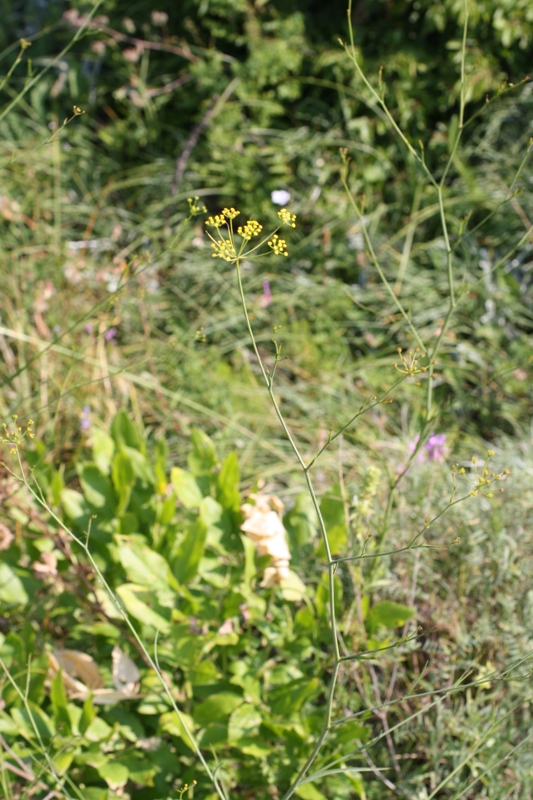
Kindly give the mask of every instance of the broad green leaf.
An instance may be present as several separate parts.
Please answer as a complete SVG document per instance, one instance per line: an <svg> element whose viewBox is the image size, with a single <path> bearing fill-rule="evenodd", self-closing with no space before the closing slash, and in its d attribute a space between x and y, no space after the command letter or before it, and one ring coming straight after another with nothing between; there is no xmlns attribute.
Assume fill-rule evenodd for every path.
<svg viewBox="0 0 533 800"><path fill-rule="evenodd" d="M280 581L280 585L281 593L284 599L289 602L294 602L301 601L306 594L306 586L297 574L293 571L289 569L289 575Z"/></svg>
<svg viewBox="0 0 533 800"><path fill-rule="evenodd" d="M173 467L171 471L171 481L177 497L184 506L191 509L199 507L203 499L203 494L194 476L190 473L178 467Z"/></svg>
<svg viewBox="0 0 533 800"><path fill-rule="evenodd" d="M365 620L365 625L368 632L371 636L380 626L392 629L402 626L406 622L413 617L415 610L407 606L391 601L383 601L370 608Z"/></svg>
<svg viewBox="0 0 533 800"><path fill-rule="evenodd" d="M150 787L154 786L154 777L160 770L157 760L157 754L148 753L148 758L140 753L131 753L127 755L121 755L120 762L128 769L130 781L137 785Z"/></svg>
<svg viewBox="0 0 533 800"><path fill-rule="evenodd" d="M204 660L194 667L188 672L187 678L193 686L200 686L216 682L221 679L221 674L215 665L212 661Z"/></svg>
<svg viewBox="0 0 533 800"><path fill-rule="evenodd" d="M125 412L121 411L116 414L111 425L111 435L117 447L127 446L141 451L141 439L136 428Z"/></svg>
<svg viewBox="0 0 533 800"><path fill-rule="evenodd" d="M61 776L65 774L73 762L76 752L75 748L70 747L69 749L62 749L54 756L52 760L56 773Z"/></svg>
<svg viewBox="0 0 533 800"><path fill-rule="evenodd" d="M112 438L105 432L95 427L91 433L91 437L93 445L93 459L99 469L104 475L108 475L111 467L111 463L115 449L115 444Z"/></svg>
<svg viewBox="0 0 533 800"><path fill-rule="evenodd" d="M66 488L61 491L61 504L66 515L73 520L83 520L84 518L89 519L92 513L92 510L82 494L78 491Z"/></svg>
<svg viewBox="0 0 533 800"><path fill-rule="evenodd" d="M29 598L25 589L21 581L8 564L0 562L0 600L7 605L24 605L29 602Z"/></svg>
<svg viewBox="0 0 533 800"><path fill-rule="evenodd" d="M128 711L119 705L115 705L106 712L106 717L109 721L118 725L118 729L121 735L126 739L134 743L146 736L146 732L138 715Z"/></svg>
<svg viewBox="0 0 533 800"><path fill-rule="evenodd" d="M320 682L316 677L310 680L306 678L301 678L279 687L269 692L271 709L273 714L278 715L287 716L300 711L304 704L313 696L318 693L321 687Z"/></svg>
<svg viewBox="0 0 533 800"><path fill-rule="evenodd" d="M41 738L45 744L48 744L52 735L55 734L55 728L52 719L38 706L34 703L30 701L27 708L12 708L11 715L18 724L23 735L32 741L35 737L35 729L36 727Z"/></svg>
<svg viewBox="0 0 533 800"><path fill-rule="evenodd" d="M113 729L100 717L96 716L90 723L84 734L84 738L92 742L98 742L107 741L113 734Z"/></svg>
<svg viewBox="0 0 533 800"><path fill-rule="evenodd" d="M232 451L227 457L223 463L217 481L218 487L216 500L227 510L238 511L240 506L240 496L238 487L240 478L240 473L236 451Z"/></svg>
<svg viewBox="0 0 533 800"><path fill-rule="evenodd" d="M192 750L191 740L188 731L194 734L195 728L193 720L190 716L182 712L181 716L183 723L174 711L163 713L159 718L159 726L163 732L169 733L170 735L178 737Z"/></svg>
<svg viewBox="0 0 533 800"><path fill-rule="evenodd" d="M121 544L117 550L119 560L130 582L156 590L160 594L161 590L172 588L176 590L179 588L167 562L164 557L147 546L136 543Z"/></svg>
<svg viewBox="0 0 533 800"><path fill-rule="evenodd" d="M307 783L303 785L298 787L295 791L296 796L302 798L302 800L326 800L326 796L321 792L311 783Z"/></svg>
<svg viewBox="0 0 533 800"><path fill-rule="evenodd" d="M112 789L117 789L125 785L129 778L129 771L124 765L113 761L108 761L97 769L99 774Z"/></svg>
<svg viewBox="0 0 533 800"><path fill-rule="evenodd" d="M124 446L120 449L129 459L135 476L142 481L151 485L155 485L155 476L144 454L133 448Z"/></svg>
<svg viewBox="0 0 533 800"><path fill-rule="evenodd" d="M218 462L213 442L204 432L194 427L191 432L191 442L193 446L193 450L188 457L189 470L196 476L210 475Z"/></svg>
<svg viewBox="0 0 533 800"><path fill-rule="evenodd" d="M239 706L243 703L242 695L226 692L211 695L194 709L193 716L196 723L202 727L212 722L219 722L224 720Z"/></svg>
<svg viewBox="0 0 533 800"><path fill-rule="evenodd" d="M84 463L79 470L80 481L86 500L102 514L108 517L112 517L116 507L116 498L111 481L100 470L96 464Z"/></svg>
<svg viewBox="0 0 533 800"><path fill-rule="evenodd" d="M258 734L258 729L264 717L257 708L249 703L245 703L232 712L228 725L228 741L233 744L238 744L241 739Z"/></svg>
<svg viewBox="0 0 533 800"><path fill-rule="evenodd" d="M217 722L209 725L207 727L202 733L199 738L199 742L201 749L205 748L209 750L227 746L228 740L228 727L226 723Z"/></svg>
<svg viewBox="0 0 533 800"><path fill-rule="evenodd" d="M164 617L153 608L155 606L162 611L164 611L155 600L155 593L151 594L135 584L124 584L116 589L116 593L122 601L128 613L143 624L150 626L164 633L168 633L171 627L170 621Z"/></svg>
<svg viewBox="0 0 533 800"><path fill-rule="evenodd" d="M263 759L273 752L273 747L266 742L260 739L255 730L255 735L245 736L239 739L236 745L241 752L254 758Z"/></svg>
<svg viewBox="0 0 533 800"><path fill-rule="evenodd" d="M172 561L172 567L173 573L180 584L186 584L196 576L201 559L204 553L208 527L201 520L197 520L189 529L181 543L179 545Z"/></svg>
<svg viewBox="0 0 533 800"><path fill-rule="evenodd" d="M201 656L209 640L208 637L192 633L189 624L174 625L170 634L170 640L172 644L172 655L176 663L181 669L186 670L194 666Z"/></svg>
<svg viewBox="0 0 533 800"><path fill-rule="evenodd" d="M288 533L291 552L307 544L313 540L317 530L317 515L310 496L307 492L301 492L296 498L294 506L284 517L284 524Z"/></svg>

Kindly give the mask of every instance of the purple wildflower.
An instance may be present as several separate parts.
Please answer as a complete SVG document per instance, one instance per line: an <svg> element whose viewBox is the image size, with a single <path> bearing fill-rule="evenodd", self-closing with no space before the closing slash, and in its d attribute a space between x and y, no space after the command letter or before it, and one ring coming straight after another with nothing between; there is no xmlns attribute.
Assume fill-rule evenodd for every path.
<svg viewBox="0 0 533 800"><path fill-rule="evenodd" d="M424 448L428 455L428 460L437 461L443 461L446 442L446 434L431 434L424 446Z"/></svg>
<svg viewBox="0 0 533 800"><path fill-rule="evenodd" d="M261 307L267 307L272 301L272 295L269 281L264 279L263 284L263 293L260 299Z"/></svg>
<svg viewBox="0 0 533 800"><path fill-rule="evenodd" d="M104 337L106 341L110 341L114 339L118 330L115 327L111 327L105 332Z"/></svg>
<svg viewBox="0 0 533 800"><path fill-rule="evenodd" d="M80 424L81 430L85 432L89 430L91 424L90 419L90 414L91 410L89 406L84 406L82 413L80 416Z"/></svg>
<svg viewBox="0 0 533 800"><path fill-rule="evenodd" d="M423 463L426 459L430 461L442 461L444 457L446 441L446 434L436 434L432 433L425 444L417 453L417 459L418 463ZM409 442L408 449L412 454L415 450L419 441L419 437L418 433L410 443Z"/></svg>
<svg viewBox="0 0 533 800"><path fill-rule="evenodd" d="M90 334L92 333L94 327L92 323L90 323L86 325L85 329L85 333L89 335Z"/></svg>

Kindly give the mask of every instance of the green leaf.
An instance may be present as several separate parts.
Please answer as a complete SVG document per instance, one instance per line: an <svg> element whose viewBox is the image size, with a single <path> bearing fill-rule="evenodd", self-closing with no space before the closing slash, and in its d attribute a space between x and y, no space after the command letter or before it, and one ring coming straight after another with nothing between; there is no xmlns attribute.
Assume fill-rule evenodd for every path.
<svg viewBox="0 0 533 800"><path fill-rule="evenodd" d="M96 464L84 463L79 471L80 481L86 500L102 514L109 518L113 516L116 508L116 499L112 483L100 470Z"/></svg>
<svg viewBox="0 0 533 800"><path fill-rule="evenodd" d="M84 519L88 520L92 514L92 510L82 494L78 491L66 488L61 491L60 500L61 498L61 504L66 515L74 521L83 521Z"/></svg>
<svg viewBox="0 0 533 800"><path fill-rule="evenodd" d="M141 439L137 430L134 425L125 412L118 412L113 419L111 426L111 435L117 447L127 446L135 449L141 451Z"/></svg>
<svg viewBox="0 0 533 800"><path fill-rule="evenodd" d="M218 488L216 499L225 509L238 511L240 507L240 496L238 487L240 478L240 473L236 451L232 451L224 461L217 480Z"/></svg>
<svg viewBox="0 0 533 800"><path fill-rule="evenodd" d="M195 667L190 670L187 675L188 679L193 686L200 686L212 683L221 679L221 674L215 665L212 661L204 660Z"/></svg>
<svg viewBox="0 0 533 800"><path fill-rule="evenodd" d="M167 461L168 449L164 439L159 439L156 443L156 457L154 467L154 472L156 480L156 491L160 494L164 494L167 486Z"/></svg>
<svg viewBox="0 0 533 800"><path fill-rule="evenodd" d="M112 471L111 471L113 483L118 496L118 507L116 511L118 516L125 511L128 505L132 489L135 482L135 475L131 461L126 452L119 450L115 455L112 462Z"/></svg>
<svg viewBox="0 0 533 800"><path fill-rule="evenodd" d="M187 730L194 734L195 726L192 718L181 711L182 722L174 710L163 714L159 718L159 726L162 731L179 738L192 750L191 742Z"/></svg>
<svg viewBox="0 0 533 800"><path fill-rule="evenodd" d="M296 498L294 506L284 517L284 524L288 533L291 552L292 552L311 542L317 530L317 515L311 498L307 492L301 492Z"/></svg>
<svg viewBox="0 0 533 800"><path fill-rule="evenodd" d="M342 500L339 487L335 486L329 491L327 496L323 497L320 504L320 511L325 524L328 536L331 552L334 555L342 551L346 544L347 538L347 533L344 504ZM325 557L325 548L322 540L317 549L317 557Z"/></svg>
<svg viewBox="0 0 533 800"><path fill-rule="evenodd" d="M289 569L289 575L280 581L280 585L281 593L284 599L289 602L296 602L301 601L306 594L306 586L297 574L293 571Z"/></svg>
<svg viewBox="0 0 533 800"><path fill-rule="evenodd" d="M325 795L321 792L311 783L307 783L298 787L295 791L296 796L302 798L302 800L325 800Z"/></svg>
<svg viewBox="0 0 533 800"><path fill-rule="evenodd" d="M95 427L91 432L93 456L94 461L99 469L104 475L108 475L110 471L112 458L115 450L115 444L112 438L105 432Z"/></svg>
<svg viewBox="0 0 533 800"><path fill-rule="evenodd" d="M270 691L270 701L272 713L276 715L287 716L293 713L300 711L305 703L320 690L320 681L316 678L309 680L306 677L289 682Z"/></svg>
<svg viewBox="0 0 533 800"><path fill-rule="evenodd" d="M191 440L193 447L193 451L188 455L188 462L189 468L194 476L201 476L210 475L218 462L213 442L204 432L194 427L191 432Z"/></svg>
<svg viewBox="0 0 533 800"><path fill-rule="evenodd" d="M371 608L366 617L365 626L370 636L381 626L392 629L402 626L415 615L415 610L407 606L391 601L382 601Z"/></svg>
<svg viewBox="0 0 533 800"><path fill-rule="evenodd" d="M263 759L273 752L274 748L257 737L257 731L253 736L243 736L236 744L239 750L245 754L258 759Z"/></svg>
<svg viewBox="0 0 533 800"><path fill-rule="evenodd" d="M98 742L107 741L113 734L113 729L101 718L96 716L90 723L85 731L84 738L92 742Z"/></svg>
<svg viewBox="0 0 533 800"><path fill-rule="evenodd" d="M122 764L115 762L108 761L97 769L98 773L106 782L110 788L117 789L125 785L129 778L129 770Z"/></svg>
<svg viewBox="0 0 533 800"><path fill-rule="evenodd" d="M158 611L154 610L154 606L163 612L164 610L156 601L154 595L143 591L143 587L140 587L134 584L125 584L116 588L116 593L122 601L128 613L143 624L150 626L164 633L168 633L171 627L170 620L162 616Z"/></svg>
<svg viewBox="0 0 533 800"><path fill-rule="evenodd" d="M96 717L96 711L93 704L91 697L88 697L84 702L81 716L79 722L79 729L81 734L83 735Z"/></svg>
<svg viewBox="0 0 533 800"><path fill-rule="evenodd" d="M176 663L181 669L186 670L194 666L201 656L207 643L207 637L191 633L189 624L174 625L170 635L170 640L172 644L172 654Z"/></svg>
<svg viewBox="0 0 533 800"><path fill-rule="evenodd" d="M197 520L190 528L185 537L178 547L172 562L172 569L175 576L179 583L183 585L189 582L196 576L201 559L204 553L208 528L201 520Z"/></svg>
<svg viewBox="0 0 533 800"><path fill-rule="evenodd" d="M71 734L72 730L71 723L67 708L67 699L61 671L52 677L50 688L50 697L52 705L52 710L57 731L63 735Z"/></svg>
<svg viewBox="0 0 533 800"><path fill-rule="evenodd" d="M243 703L243 699L241 695L228 692L222 692L210 696L204 701L195 707L193 714L194 720L199 726L204 726L212 722L220 722L226 719L239 706Z"/></svg>
<svg viewBox="0 0 533 800"><path fill-rule="evenodd" d="M218 722L209 725L202 733L199 738L200 747L208 749L227 746L228 738L228 733L227 724Z"/></svg>
<svg viewBox="0 0 533 800"><path fill-rule="evenodd" d="M194 476L190 473L178 467L173 467L171 471L171 481L176 495L180 501L186 508L192 509L199 508L204 496Z"/></svg>
<svg viewBox="0 0 533 800"><path fill-rule="evenodd" d="M176 591L179 587L170 570L170 566L164 557L147 546L136 543L128 543L118 547L118 558L130 582L156 590L159 597L165 589L169 592L171 587Z"/></svg>
<svg viewBox="0 0 533 800"><path fill-rule="evenodd" d="M67 749L63 749L54 756L52 761L56 772L60 776L65 774L73 762L76 752L76 748L71 748Z"/></svg>
<svg viewBox="0 0 533 800"><path fill-rule="evenodd" d="M134 448L123 446L121 449L122 453L128 456L135 476L144 482L151 485L155 485L155 476L149 464L145 455Z"/></svg>
<svg viewBox="0 0 533 800"><path fill-rule="evenodd" d="M8 564L0 562L0 601L8 605L26 605L29 601L28 595L21 581Z"/></svg>
<svg viewBox="0 0 533 800"><path fill-rule="evenodd" d="M233 744L238 744L243 738L257 735L257 730L263 720L263 716L257 708L249 703L244 703L234 711L231 715L228 726L228 741Z"/></svg>

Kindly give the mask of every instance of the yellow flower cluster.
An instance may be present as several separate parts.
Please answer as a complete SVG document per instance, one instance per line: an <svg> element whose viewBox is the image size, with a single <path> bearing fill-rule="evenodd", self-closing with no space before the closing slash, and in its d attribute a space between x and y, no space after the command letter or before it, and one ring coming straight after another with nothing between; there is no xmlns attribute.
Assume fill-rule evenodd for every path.
<svg viewBox="0 0 533 800"><path fill-rule="evenodd" d="M296 215L290 213L287 209L284 208L278 211L278 216L282 221L283 224L286 224L294 228L296 227Z"/></svg>
<svg viewBox="0 0 533 800"><path fill-rule="evenodd" d="M0 436L0 444L8 444L10 447L10 452L15 455L18 447L26 437L30 439L33 439L35 435L33 429L34 422L30 419L25 430L18 426L12 429L8 429L7 424L3 422L2 427L3 435ZM15 426L19 415L15 414L12 416Z"/></svg>
<svg viewBox="0 0 533 800"><path fill-rule="evenodd" d="M231 241L222 239L222 240L216 242L214 241L210 244L213 249L212 257L214 258L218 257L229 262L234 261L237 257L235 249Z"/></svg>
<svg viewBox="0 0 533 800"><path fill-rule="evenodd" d="M240 236L244 239L248 241L253 237L257 236L261 233L263 226L255 220L248 220L244 227L240 226L237 231Z"/></svg>
<svg viewBox="0 0 533 800"><path fill-rule="evenodd" d="M288 256L287 246L286 245L286 240L282 239L275 233L272 238L268 243L269 247L271 247L275 255L281 255Z"/></svg>
<svg viewBox="0 0 533 800"><path fill-rule="evenodd" d="M225 219L223 215L215 215L214 217L210 216L207 220L205 224L212 227L218 228L225 224Z"/></svg>
<svg viewBox="0 0 533 800"><path fill-rule="evenodd" d="M222 214L228 219L231 220L235 219L240 213L239 211L232 207L227 209L227 207L222 210Z"/></svg>
<svg viewBox="0 0 533 800"><path fill-rule="evenodd" d="M277 233L273 233L268 243L266 235L259 244L247 250L246 243L259 236L263 230L263 226L256 220L247 220L245 224L239 227L234 231L233 220L241 213L233 207L224 207L220 213L209 217L205 223L207 227L213 227L217 229L216 235L207 234L211 240L212 258L220 258L228 262L237 262L246 255L254 253L267 243L275 255L288 256L286 240L279 237ZM282 223L292 227L296 227L296 215L289 213L285 208L277 213ZM234 238L236 233L244 240L237 245ZM225 226L227 233L223 234L220 229ZM259 257L266 253L258 253ZM275 230L279 230L279 224Z"/></svg>

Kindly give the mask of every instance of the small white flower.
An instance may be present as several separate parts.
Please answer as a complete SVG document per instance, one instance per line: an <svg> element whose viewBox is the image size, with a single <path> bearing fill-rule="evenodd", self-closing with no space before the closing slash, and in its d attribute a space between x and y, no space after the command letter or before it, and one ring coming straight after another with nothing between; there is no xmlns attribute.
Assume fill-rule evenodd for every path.
<svg viewBox="0 0 533 800"><path fill-rule="evenodd" d="M291 196L289 192L285 190L276 190L271 193L271 199L273 203L281 206L285 206L290 200Z"/></svg>

